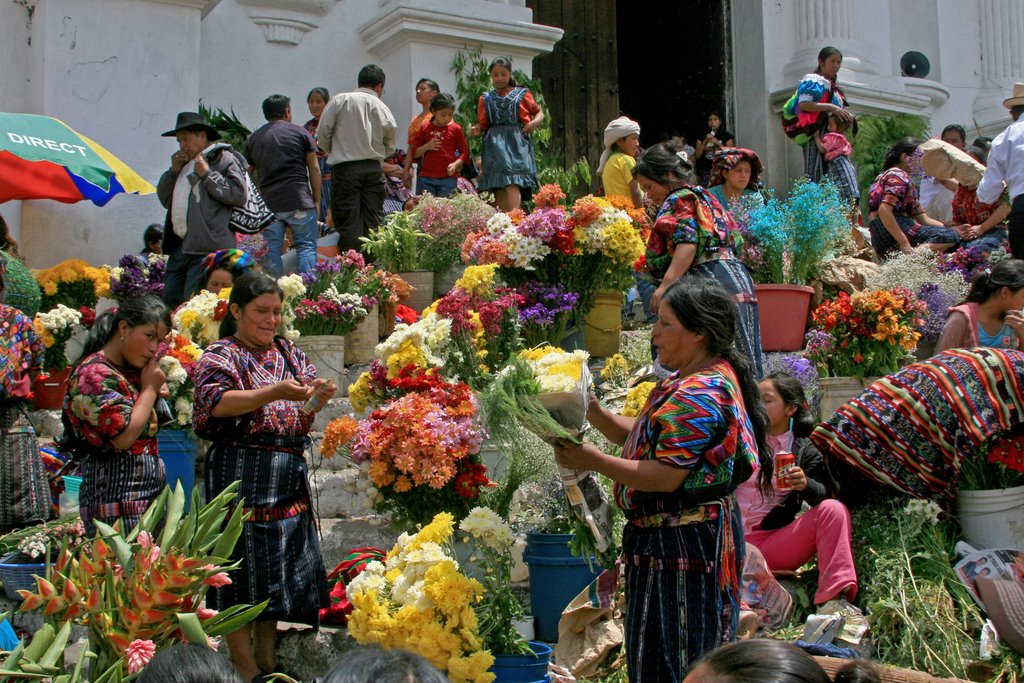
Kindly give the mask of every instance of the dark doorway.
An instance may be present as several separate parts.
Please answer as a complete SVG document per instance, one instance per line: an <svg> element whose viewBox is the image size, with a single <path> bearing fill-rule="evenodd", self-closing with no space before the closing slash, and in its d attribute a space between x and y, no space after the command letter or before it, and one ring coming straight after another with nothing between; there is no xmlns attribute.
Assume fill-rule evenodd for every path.
<svg viewBox="0 0 1024 683"><path fill-rule="evenodd" d="M691 0L671 2L643 2L616 0L619 86L619 106L622 113L641 123L642 145L648 147L660 141L663 135L673 131L682 133L691 145L708 133L707 114L712 110L724 114L726 127L731 127L731 34L728 17L730 0Z"/></svg>

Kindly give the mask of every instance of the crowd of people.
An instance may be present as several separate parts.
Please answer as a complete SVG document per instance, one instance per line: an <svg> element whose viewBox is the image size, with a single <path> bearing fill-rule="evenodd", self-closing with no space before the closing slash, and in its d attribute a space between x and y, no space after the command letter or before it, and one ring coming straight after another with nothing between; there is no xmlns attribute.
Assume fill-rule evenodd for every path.
<svg viewBox="0 0 1024 683"><path fill-rule="evenodd" d="M332 96L320 87L309 92L310 122L294 125L289 99L274 94L262 106L267 123L246 141L244 157L220 140L220 133L198 114L183 111L167 135L180 143L157 187L167 220L146 228L143 252L168 256L164 297L135 297L98 316L71 376L63 411L66 440L84 452L81 515L90 533L96 520L131 527L166 484L157 448L156 404L167 391L157 348L170 329L170 310L195 291L232 288L219 340L206 349L197 368L194 427L211 445L205 470L205 492L212 497L237 480L249 513L236 554L243 562L230 585L209 592L213 608L270 601L260 620L227 636L233 663L244 681L260 680L273 670L276 620L315 624L328 595L303 458L314 416L334 393L298 347L277 335L284 297L277 284L286 230L292 234L299 270L311 269L322 222L334 227L341 249L356 248L381 223L389 197L406 208L414 179L424 192L447 197L477 173L477 188L494 192L501 210L517 209L537 184L531 135L545 116L528 89L516 85L509 60L498 57L489 66L494 89L481 96L471 135L484 135L480 167L469 153L465 132L454 120L455 100L426 78L415 85L422 111L409 123L406 155L396 154L397 124L382 99L386 75L374 64L360 70L357 90ZM757 680L764 662L795 669L790 680L819 680L813 660L785 645L767 641L732 645L743 609L740 584L747 544L757 547L772 570L793 570L816 554L820 573L814 604L857 599L849 512L836 498L836 484L823 456L843 439L809 438L813 424L800 383L781 372L765 376L756 293L750 275L735 254L738 229L732 213L743 198L758 200L762 161L711 113L708 134L690 152L676 139L639 151L640 124L623 116L608 124L598 170L605 192L629 198L653 216L645 278L654 354L667 373L637 418L621 417L592 398L587 418L623 454L612 456L591 445L558 441L555 455L563 466L597 471L615 481L615 501L626 513L623 547L626 587L625 648L630 681ZM1024 239L1024 120L992 141L988 171L977 188L934 183L934 197L948 196L951 218L939 221L924 209L913 181L918 141L895 143L868 194L870 242L880 256L921 246L941 252L964 244L984 244L989 251L1009 241L1009 246ZM42 348L29 317L32 302L10 298L0 311L0 428L0 526L10 528L47 516L45 482L25 408L30 377L38 370ZM857 124L836 81L843 55L827 47L788 105L810 180L832 178L856 220L859 195L849 143ZM1008 259L978 277L964 302L952 309L939 348L993 347L974 361L963 354L964 377L985 361L1019 374L1024 357L1016 353L1024 336L1024 265ZM271 251L267 274L239 249L228 223L233 208L245 205L250 186L256 186L276 220L263 232ZM16 244L3 228L0 238L0 292L19 275ZM830 427L875 437L881 428L866 416ZM927 431L920 417L894 406L901 429ZM935 380L919 370L886 379L903 387ZM977 401L1001 400L977 370ZM1006 103L1016 121L1024 110L1023 85ZM955 125L942 133L947 143L963 148L965 132ZM793 453L794 463L776 471L773 453ZM157 658L141 680L162 681ZM941 428L954 435L960 427L954 414ZM405 680L434 680L410 668ZM907 452L907 461L940 456ZM1006 186L1011 208L997 203ZM928 489L900 480L910 493ZM369 680L329 675L324 681ZM858 455L881 464L880 453Z"/></svg>

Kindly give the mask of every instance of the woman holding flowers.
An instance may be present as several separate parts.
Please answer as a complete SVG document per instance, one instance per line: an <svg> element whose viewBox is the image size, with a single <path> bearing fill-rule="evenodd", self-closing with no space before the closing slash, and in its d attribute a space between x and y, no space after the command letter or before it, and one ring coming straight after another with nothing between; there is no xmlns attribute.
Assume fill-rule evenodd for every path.
<svg viewBox="0 0 1024 683"><path fill-rule="evenodd" d="M767 443L767 420L749 358L734 345L738 309L722 286L705 278L671 284L660 302L653 338L663 362L677 370L652 391L637 419L615 415L592 398L587 418L607 439L623 448L621 457L607 455L590 444L577 445L560 439L554 451L563 466L599 472L615 480L615 501L625 512L627 521L622 538L627 598L625 641L629 679L635 683L682 681L688 669L702 654L735 638L739 612L739 581L744 558L743 524L731 493L759 466L762 490L769 490L772 474L771 451Z"/></svg>
<svg viewBox="0 0 1024 683"><path fill-rule="evenodd" d="M316 378L315 368L293 343L279 336L284 295L278 284L266 274L248 273L235 282L230 294L228 314L221 323L221 339L207 347L196 368L196 395L193 423L197 433L213 442L207 457L206 492L211 499L234 481L241 481L238 493L251 517L246 521L233 560L243 560L241 568L232 574L232 583L211 591L206 600L213 609L270 601L258 621L226 636L232 659L246 682L274 670L275 627L279 619L317 625L319 609L327 605L326 575L315 528L303 454L309 443L308 435L316 411L323 407L334 392L334 386ZM303 406L315 395L319 403L311 411Z"/></svg>
<svg viewBox="0 0 1024 683"><path fill-rule="evenodd" d="M80 512L88 537L95 532L94 519L111 525L120 520L124 534L132 529L146 509L166 486L165 468L158 454L157 438L158 422L153 406L165 390L165 377L159 366L158 347L170 330L170 315L164 302L154 294L124 299L117 308L106 311L97 317L84 346L83 358L71 373L62 418L65 430L87 455L81 466Z"/></svg>
<svg viewBox="0 0 1024 683"><path fill-rule="evenodd" d="M26 414L26 404L32 398L31 387L32 376L39 371L44 355L44 345L34 328L33 321L17 309L3 303L6 292L6 260L11 257L0 254L0 531L5 533L14 528L47 519L49 515L49 494L46 477L34 429Z"/></svg>
<svg viewBox="0 0 1024 683"><path fill-rule="evenodd" d="M745 266L736 257L735 250L739 244L739 230L731 217L705 189L693 185L693 167L660 143L648 150L639 158L634 172L640 186L655 206L660 206L647 244L646 259L647 268L658 285L651 298L651 310L658 311L661 299L669 287L685 275L690 274L714 279L726 290L737 307L737 343L751 361L755 375L761 377L763 368L758 307L753 282Z"/></svg>

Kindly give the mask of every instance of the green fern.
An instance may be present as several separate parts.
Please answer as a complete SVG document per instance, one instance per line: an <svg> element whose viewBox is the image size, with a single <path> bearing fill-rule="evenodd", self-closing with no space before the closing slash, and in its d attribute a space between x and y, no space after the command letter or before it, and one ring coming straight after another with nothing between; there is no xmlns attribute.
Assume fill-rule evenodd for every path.
<svg viewBox="0 0 1024 683"><path fill-rule="evenodd" d="M864 115L858 117L857 122L859 130L853 142L852 160L858 172L858 179L865 208L870 187L875 178L883 171L886 152L893 144L905 137L923 139L928 136L930 129L930 118L923 116L903 114L893 115Z"/></svg>

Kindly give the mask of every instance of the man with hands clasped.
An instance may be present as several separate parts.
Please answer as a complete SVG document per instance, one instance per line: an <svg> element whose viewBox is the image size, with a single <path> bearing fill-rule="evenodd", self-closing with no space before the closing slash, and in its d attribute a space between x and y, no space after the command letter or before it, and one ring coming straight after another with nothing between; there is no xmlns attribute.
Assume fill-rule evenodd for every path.
<svg viewBox="0 0 1024 683"><path fill-rule="evenodd" d="M168 257L163 298L172 310L185 299L185 293L196 291L204 257L211 253L236 246L235 235L228 226L232 210L245 204L247 197L245 169L229 145L220 141L220 133L198 113L183 112L178 115L175 128L164 133L162 137L176 137L180 148L171 155L171 166L161 177L157 185L157 193L161 203L167 210L164 233L163 251Z"/></svg>

